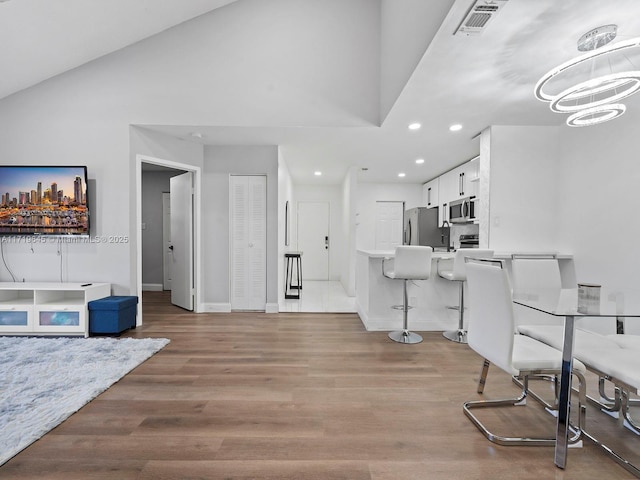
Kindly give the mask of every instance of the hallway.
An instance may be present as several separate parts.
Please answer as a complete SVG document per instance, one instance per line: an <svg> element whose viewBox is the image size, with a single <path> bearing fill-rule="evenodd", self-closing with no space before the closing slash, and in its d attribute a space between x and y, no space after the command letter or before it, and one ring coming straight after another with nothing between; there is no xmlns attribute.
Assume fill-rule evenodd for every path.
<svg viewBox="0 0 640 480"><path fill-rule="evenodd" d="M336 281L315 281L305 280L303 283L303 288L301 292L300 299L286 299L281 302L279 306L280 312L313 313L323 312L328 313L356 313L355 297L348 297L340 282Z"/></svg>

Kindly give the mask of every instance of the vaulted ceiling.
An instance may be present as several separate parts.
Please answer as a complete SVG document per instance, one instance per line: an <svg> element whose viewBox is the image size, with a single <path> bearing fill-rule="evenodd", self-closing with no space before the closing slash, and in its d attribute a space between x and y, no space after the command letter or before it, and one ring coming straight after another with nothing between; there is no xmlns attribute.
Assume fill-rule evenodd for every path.
<svg viewBox="0 0 640 480"><path fill-rule="evenodd" d="M141 126L190 141L214 145L279 145L296 183L339 183L349 168L356 168L363 182L402 182L421 183L479 154L478 132L493 124L564 126L565 116L551 112L547 105L535 99L532 91L537 80L553 67L577 55L576 40L588 30L609 23L617 24L619 40L640 36L640 3L636 0L562 0L508 0L480 36L453 35L475 0L319 0L315 3L305 0L309 16L317 15L320 7L331 4L334 12L348 4L350 14L364 13L353 22L354 37L341 39L357 43L367 38L369 45L349 45L350 51L370 54L365 67L375 71L366 83L337 78L319 70L308 76L320 92L324 82L341 82L343 106L367 92L376 99L356 116L349 109L325 122L310 109L314 100L300 107L299 123L290 117L283 121L274 110L254 121L209 124L168 119L160 124L140 122ZM193 32L194 42L203 24L199 19L220 15L232 8L244 13L260 7L276 10L286 18L288 0L5 0L0 2L0 64L4 65L0 81L0 99L108 55L133 52L136 44L149 38L170 39ZM260 37L274 39L270 24L251 24L266 63L271 56L283 56L282 43L273 51L259 41ZM255 65L247 64L246 69L235 72L238 81L251 75ZM628 109L640 109L640 99L627 100ZM237 43L224 44L230 55L236 54ZM409 131L406 127L413 122L421 122L421 130ZM335 70L335 50L325 52ZM450 124L462 123L461 131L449 132ZM279 91L283 103L295 97ZM321 180L312 176L314 170L324 171ZM417 157L427 160L421 166L415 163ZM407 173L405 178L397 178L400 171ZM363 60L345 58L345 62Z"/></svg>

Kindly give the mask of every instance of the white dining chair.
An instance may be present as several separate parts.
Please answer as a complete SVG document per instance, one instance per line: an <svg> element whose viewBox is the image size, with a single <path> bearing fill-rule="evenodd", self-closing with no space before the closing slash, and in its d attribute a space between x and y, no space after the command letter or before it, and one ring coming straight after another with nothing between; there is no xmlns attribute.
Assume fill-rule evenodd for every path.
<svg viewBox="0 0 640 480"><path fill-rule="evenodd" d="M561 274L556 253L539 253L537 254L513 254L511 260L511 282L514 295L534 289L560 289L562 285ZM554 317L516 304L514 308L517 325L563 325L563 319Z"/></svg>
<svg viewBox="0 0 640 480"><path fill-rule="evenodd" d="M438 274L440 277L450 281L458 282L459 286L459 304L453 308L459 311L458 320L458 328L455 330L444 331L443 336L449 340L459 343L467 343L466 332L464 325L464 315L465 305L464 286L466 279L465 258L493 258L493 250L473 248L463 248L456 250L453 259L443 259L438 262Z"/></svg>
<svg viewBox="0 0 640 480"><path fill-rule="evenodd" d="M490 363L495 365L510 375L519 378L522 383L522 391L519 397L495 400L479 400L464 402L463 409L466 415L483 434L492 442L503 445L555 445L555 437L540 438L502 436L491 432L487 428L471 410L480 408L524 405L529 392L528 383L529 378L544 375L559 375L562 367L562 352L532 338L515 333L512 292L510 283L502 261L493 259L467 259L466 269L467 273L469 307L468 335L468 345L484 359L477 392L483 393ZM586 398L584 374L587 368L580 362L574 359L573 366L573 374L579 380L578 426L570 442L575 443L581 439L584 426Z"/></svg>
<svg viewBox="0 0 640 480"><path fill-rule="evenodd" d="M562 282L559 262L555 253L538 253L536 254L513 254L511 262L511 276L514 295L540 288L561 290ZM514 309L516 319L517 331L560 350L562 349L564 332L564 318L556 317L528 308L515 304ZM640 349L640 336L616 335L608 335L605 340L598 335L576 326L575 335L575 352L586 352L598 348L608 340L618 343L623 347L625 343ZM614 390L612 397L607 393L606 388L608 382L606 376L599 376L599 399L591 396L586 397L593 404L604 410L615 411L619 410L619 404L618 391ZM557 378L542 378L547 380L551 380L557 383ZM639 403L632 398L630 405ZM603 322L608 320L599 319Z"/></svg>
<svg viewBox="0 0 640 480"><path fill-rule="evenodd" d="M382 266L383 275L390 279L403 281L403 303L401 307L403 311L403 330L393 331L388 335L391 340L401 343L410 344L420 343L423 339L421 335L408 331L408 311L410 308L408 301L408 282L415 280L427 280L431 274L432 247L426 246L404 245L395 247L395 254L393 259L387 258L383 259Z"/></svg>

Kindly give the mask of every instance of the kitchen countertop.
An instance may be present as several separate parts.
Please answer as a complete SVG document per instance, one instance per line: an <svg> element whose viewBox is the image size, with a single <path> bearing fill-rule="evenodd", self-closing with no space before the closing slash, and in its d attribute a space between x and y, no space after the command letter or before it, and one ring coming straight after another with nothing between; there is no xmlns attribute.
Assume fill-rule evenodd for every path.
<svg viewBox="0 0 640 480"><path fill-rule="evenodd" d="M370 258L383 258L388 257L393 258L396 252L392 250L383 251L385 250L368 250L358 249L357 252L364 255L368 256ZM453 258L455 252L437 251L433 251L432 258L436 259L443 258Z"/></svg>
<svg viewBox="0 0 640 480"><path fill-rule="evenodd" d="M393 257L395 253L393 250L385 250L387 251L380 250L358 249L357 252L368 256L371 258L376 258ZM547 252L517 251L499 251L494 253L494 258L510 260L513 254L537 254L550 253ZM441 250L436 248L433 253L433 258L453 258L455 251L447 252L444 248ZM572 254L552 252L556 254L558 259L570 259L574 258Z"/></svg>
<svg viewBox="0 0 640 480"><path fill-rule="evenodd" d="M545 251L547 252L522 251L498 251L494 253L494 258L501 259L506 259L510 260L513 254L524 255L536 255L551 254L555 254L558 259L573 259L573 254Z"/></svg>

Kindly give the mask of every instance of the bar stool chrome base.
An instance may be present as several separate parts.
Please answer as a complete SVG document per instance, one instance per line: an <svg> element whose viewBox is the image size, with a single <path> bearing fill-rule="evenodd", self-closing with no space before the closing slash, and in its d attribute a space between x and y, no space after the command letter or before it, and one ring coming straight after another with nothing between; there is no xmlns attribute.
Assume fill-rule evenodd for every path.
<svg viewBox="0 0 640 480"><path fill-rule="evenodd" d="M443 332L443 336L447 339L454 342L463 344L467 344L467 331L460 329L449 331Z"/></svg>
<svg viewBox="0 0 640 480"><path fill-rule="evenodd" d="M389 333L388 337L392 340L399 343L410 344L416 344L422 342L423 338L418 334L411 332L407 330L401 330L399 331L394 331Z"/></svg>
<svg viewBox="0 0 640 480"><path fill-rule="evenodd" d="M451 269L446 269L438 270L439 275L446 280L459 282L459 301L457 306L447 306L446 309L458 310L458 324L457 329L443 332L443 337L456 343L467 344L467 333L464 327L464 318L465 304L464 285L466 278L465 263L468 258L489 258L493 257L493 251L485 249L461 248L456 251Z"/></svg>
<svg viewBox="0 0 640 480"><path fill-rule="evenodd" d="M395 305L391 308L403 310L403 319L402 330L392 331L387 336L394 342L406 344L416 344L423 341L423 337L408 330L408 311L412 308L409 304L408 289L408 282L418 280L427 280L431 272L432 247L427 246L407 245L400 245L395 248L394 266L393 270L386 269L386 262L389 258L383 258L382 263L382 273L384 277L394 280L402 280L403 300L402 305Z"/></svg>

